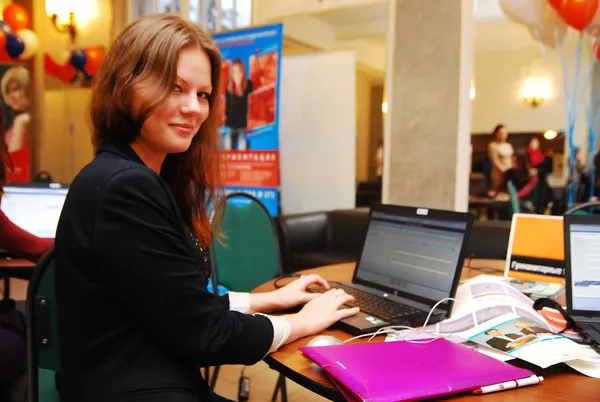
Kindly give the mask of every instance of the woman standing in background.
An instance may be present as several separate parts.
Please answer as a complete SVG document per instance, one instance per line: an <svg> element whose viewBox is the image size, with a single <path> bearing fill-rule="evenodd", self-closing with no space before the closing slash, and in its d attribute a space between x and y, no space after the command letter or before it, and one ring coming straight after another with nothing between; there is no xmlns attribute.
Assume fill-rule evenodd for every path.
<svg viewBox="0 0 600 402"><path fill-rule="evenodd" d="M248 99L253 90L253 84L251 80L247 78L245 68L241 59L237 58L231 63L231 76L227 85L226 98L226 123L227 131L224 149L228 150L230 149L247 150L246 130L248 125Z"/></svg>
<svg viewBox="0 0 600 402"><path fill-rule="evenodd" d="M503 124L499 124L495 128L493 133L494 137L494 141L490 142L488 146L488 154L492 165L491 178L492 182L490 187L497 188L503 184L505 172L512 168L512 158L514 154L514 149L512 145L507 142L508 134Z"/></svg>

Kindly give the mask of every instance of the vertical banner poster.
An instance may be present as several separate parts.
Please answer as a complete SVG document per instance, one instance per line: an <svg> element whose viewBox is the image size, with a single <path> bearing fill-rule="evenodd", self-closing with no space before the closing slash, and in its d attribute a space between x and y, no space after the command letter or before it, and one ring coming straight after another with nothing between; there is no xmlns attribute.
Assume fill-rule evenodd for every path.
<svg viewBox="0 0 600 402"><path fill-rule="evenodd" d="M283 41L283 24L275 24L215 34L212 39L220 49L223 61L222 66L222 79L220 91L221 101L220 120L221 146L223 150L226 175L226 192L240 191L248 193L259 199L267 208L272 216L277 216L279 209L279 115L280 70Z"/></svg>
<svg viewBox="0 0 600 402"><path fill-rule="evenodd" d="M7 182L30 182L31 174L30 170L31 160L30 142L31 136L31 122L30 73L29 69L23 64L0 64L0 88L2 103L3 124L2 129L2 138L7 148L9 157L7 173Z"/></svg>

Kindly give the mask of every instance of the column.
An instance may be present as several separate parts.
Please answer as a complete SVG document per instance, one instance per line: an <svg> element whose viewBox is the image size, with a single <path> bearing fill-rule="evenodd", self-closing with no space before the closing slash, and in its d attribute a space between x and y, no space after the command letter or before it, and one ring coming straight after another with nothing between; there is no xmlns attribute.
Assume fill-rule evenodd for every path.
<svg viewBox="0 0 600 402"><path fill-rule="evenodd" d="M383 203L463 211L467 211L470 162L471 106L469 96L470 83L473 73L474 45L474 30L473 0L391 0L387 42L388 52L386 83L388 111L385 117L384 150Z"/></svg>

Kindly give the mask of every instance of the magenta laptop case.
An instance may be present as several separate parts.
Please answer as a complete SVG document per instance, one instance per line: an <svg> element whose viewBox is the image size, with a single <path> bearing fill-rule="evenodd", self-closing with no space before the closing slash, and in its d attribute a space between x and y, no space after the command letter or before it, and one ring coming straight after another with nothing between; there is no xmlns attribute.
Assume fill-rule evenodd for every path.
<svg viewBox="0 0 600 402"><path fill-rule="evenodd" d="M474 390L483 386L529 377L534 374L531 371L515 367L507 363L496 360L469 348L443 339L437 339L428 343L415 343L403 341L306 347L299 348L305 355L325 370L345 397L351 401L385 402L392 401L414 401Z"/></svg>

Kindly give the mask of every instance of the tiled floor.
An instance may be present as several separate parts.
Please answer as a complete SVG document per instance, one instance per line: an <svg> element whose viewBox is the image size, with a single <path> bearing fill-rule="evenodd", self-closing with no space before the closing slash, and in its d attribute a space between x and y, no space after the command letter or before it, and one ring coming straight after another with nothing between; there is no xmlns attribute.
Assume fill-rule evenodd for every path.
<svg viewBox="0 0 600 402"><path fill-rule="evenodd" d="M250 396L249 401L270 401L271 399L278 376L278 372L271 370L265 363L261 362L253 366L247 367L244 374L250 379ZM243 366L222 366L218 378L215 391L221 396L237 401L239 379ZM319 396L287 379L288 402L303 402L326 401L326 399ZM26 297L27 285L27 281L11 279L11 297L17 300L24 300ZM0 279L0 289L2 289L2 282Z"/></svg>

